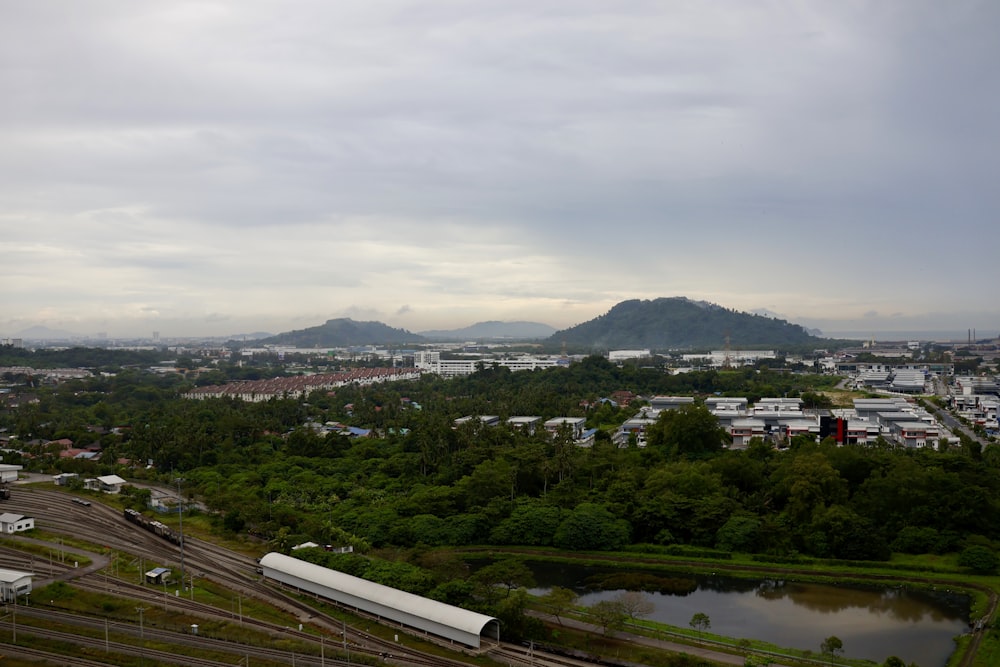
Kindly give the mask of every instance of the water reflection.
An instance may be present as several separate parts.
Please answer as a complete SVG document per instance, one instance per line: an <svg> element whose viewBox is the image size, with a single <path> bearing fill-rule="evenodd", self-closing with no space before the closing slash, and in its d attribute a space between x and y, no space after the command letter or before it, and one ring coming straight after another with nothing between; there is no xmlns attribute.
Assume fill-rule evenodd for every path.
<svg viewBox="0 0 1000 667"><path fill-rule="evenodd" d="M943 667L954 648L953 638L967 630L969 597L947 591L928 591L897 587L866 587L803 583L776 578L753 580L716 576L695 576L664 572L634 571L537 563L530 563L541 592L555 585L570 588L580 595L580 604L589 606L602 599L612 599L623 589L646 591L655 608L648 618L684 628L696 612L709 615L713 632L734 637L758 638L778 645L818 651L822 640L834 634L843 641L846 656L882 661L891 654L924 667Z"/></svg>

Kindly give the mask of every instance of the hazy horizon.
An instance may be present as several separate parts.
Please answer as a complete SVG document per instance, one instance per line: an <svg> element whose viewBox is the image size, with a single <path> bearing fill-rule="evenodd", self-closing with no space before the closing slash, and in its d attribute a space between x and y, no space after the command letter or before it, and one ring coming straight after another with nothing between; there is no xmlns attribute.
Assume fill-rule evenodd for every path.
<svg viewBox="0 0 1000 667"><path fill-rule="evenodd" d="M978 339L1000 338L1000 329L970 327L963 329L950 327L946 328L856 329L820 329L822 338L843 339L896 341L911 340L962 342L973 335ZM179 333L156 330L126 334L114 334L108 331L92 332L50 329L40 324L27 329L11 333L0 331L0 338L16 338L35 329L45 329L44 335L65 331L64 339L83 339L96 340L103 336L110 340L119 339L152 339L154 331L163 339L208 338L226 338L261 333L275 335L288 332L295 329L270 330L259 328L252 328L218 334L214 333L184 332ZM489 320L483 320L447 329L406 329L419 335L431 331L449 331L463 329ZM58 340L59 336L40 335L35 338L24 336L30 340ZM320 326L324 322L316 322L313 326ZM536 322L548 326L553 326L545 322ZM561 328L551 327L557 331ZM817 327L806 327L813 330Z"/></svg>

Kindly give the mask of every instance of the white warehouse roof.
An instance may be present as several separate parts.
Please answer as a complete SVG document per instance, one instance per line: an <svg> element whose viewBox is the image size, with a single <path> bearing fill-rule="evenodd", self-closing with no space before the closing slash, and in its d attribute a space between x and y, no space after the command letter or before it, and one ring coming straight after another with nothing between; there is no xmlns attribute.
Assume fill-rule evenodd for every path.
<svg viewBox="0 0 1000 667"><path fill-rule="evenodd" d="M336 601L478 649L482 633L492 623L494 630L493 637L499 640L499 621L494 618L376 583L272 551L259 559L263 574L267 577Z"/></svg>

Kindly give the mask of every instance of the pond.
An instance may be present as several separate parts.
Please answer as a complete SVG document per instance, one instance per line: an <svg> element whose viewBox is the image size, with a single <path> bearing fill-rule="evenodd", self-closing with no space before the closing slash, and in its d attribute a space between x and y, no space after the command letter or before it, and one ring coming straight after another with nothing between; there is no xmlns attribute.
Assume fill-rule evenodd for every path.
<svg viewBox="0 0 1000 667"><path fill-rule="evenodd" d="M814 584L775 579L752 580L710 575L702 576L567 565L531 561L526 563L534 573L538 587L530 592L541 595L554 586L568 587L581 595L578 604L586 606L618 596L627 584L623 580L655 576L664 581L650 582L657 591L645 593L655 606L646 619L686 628L695 613L709 615L710 632L735 638L752 638L782 646L818 652L824 639L834 635L843 641L844 655L881 662L891 654L923 667L944 667L954 649L953 638L968 630L970 596L950 591L899 587Z"/></svg>

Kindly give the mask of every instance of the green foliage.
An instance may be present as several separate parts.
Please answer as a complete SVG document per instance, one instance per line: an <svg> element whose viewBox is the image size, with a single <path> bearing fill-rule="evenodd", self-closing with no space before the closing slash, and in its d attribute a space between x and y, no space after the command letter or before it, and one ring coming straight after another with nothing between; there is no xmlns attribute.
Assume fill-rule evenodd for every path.
<svg viewBox="0 0 1000 667"><path fill-rule="evenodd" d="M688 624L694 629L700 632L703 632L711 628L710 618L707 614L700 612L694 614Z"/></svg>
<svg viewBox="0 0 1000 667"><path fill-rule="evenodd" d="M589 608L589 613L594 622L600 627L605 635L612 635L623 628L628 619L628 614L619 601L613 600L603 600L597 602Z"/></svg>
<svg viewBox="0 0 1000 667"><path fill-rule="evenodd" d="M1000 564L1000 560L994 550L988 547L981 545L973 545L967 547L960 553L958 561L960 566L968 568L978 574L991 574L995 572Z"/></svg>
<svg viewBox="0 0 1000 667"><path fill-rule="evenodd" d="M843 644L842 640L835 636L828 636L821 644L821 652L826 655L839 656L843 651Z"/></svg>
<svg viewBox="0 0 1000 667"><path fill-rule="evenodd" d="M579 596L573 591L567 588L555 586L547 593L539 598L539 602L546 606L561 624L561 616L572 610L576 604Z"/></svg>
<svg viewBox="0 0 1000 667"><path fill-rule="evenodd" d="M560 524L553 537L553 542L556 547L569 550L617 550L629 542L629 527L626 521L618 519L602 506L591 503L583 503L575 508Z"/></svg>
<svg viewBox="0 0 1000 667"><path fill-rule="evenodd" d="M123 504L127 507L139 511L143 511L150 507L152 494L150 489L139 487L132 485L124 485L121 490L119 496L123 500Z"/></svg>
<svg viewBox="0 0 1000 667"><path fill-rule="evenodd" d="M760 521L756 516L746 513L734 513L716 534L716 546L725 551L736 551L752 553L757 550L758 536L760 528Z"/></svg>
<svg viewBox="0 0 1000 667"><path fill-rule="evenodd" d="M557 507L545 505L539 501L523 500L516 505L509 516L502 520L498 526L490 533L490 543L505 545L514 544L533 546L551 546L552 538L562 521L563 511Z"/></svg>
<svg viewBox="0 0 1000 667"><path fill-rule="evenodd" d="M723 450L716 423L701 406L669 413L650 431L650 446L618 449L604 438L591 448L579 448L567 434L527 433L505 425L452 428L454 418L470 414L584 416L592 423L613 424L628 413L596 399L622 388L638 393L751 395L766 391L818 394L837 379L779 373L763 368L672 375L636 365L616 366L597 356L568 367L520 374L490 370L450 381L429 377L416 382L315 392L309 398L247 403L224 399L195 401L179 398L189 384L181 377L163 377L132 369L52 387L31 387L39 401L0 415L0 426L23 440L64 437L83 443L99 441L105 452L102 462L60 460L57 451L41 442L27 448L26 464L36 469L167 479L183 474L186 490L206 504L219 527L260 537L282 552L303 541L355 546L356 550L478 544L552 546L569 549L645 549L683 555L725 558L736 552L761 552L773 563L811 557L875 561L888 557L888 546L905 553L949 553L963 546L991 546L1000 540L1000 457L986 451L911 451L880 447L842 447L801 438L785 451L758 440L743 451ZM331 420L375 429L376 437L355 439L318 433L311 427ZM122 498L140 510L149 499L132 488Z"/></svg>
<svg viewBox="0 0 1000 667"><path fill-rule="evenodd" d="M725 431L720 426L717 418L703 405L690 405L674 410L666 410L662 412L657 422L648 429L647 442L649 447L661 449L673 457L685 456L698 457L721 452L728 437Z"/></svg>
<svg viewBox="0 0 1000 667"><path fill-rule="evenodd" d="M509 558L494 562L478 570L472 577L472 581L478 583L488 591L487 597L493 598L495 591L499 589L504 591L504 597L509 597L514 589L529 588L534 585L534 578L530 569L519 559Z"/></svg>
<svg viewBox="0 0 1000 667"><path fill-rule="evenodd" d="M819 341L800 326L781 320L729 310L716 305L679 297L648 300L627 300L616 305L604 315L553 335L550 340L559 344L563 342L587 346L591 349L624 348L676 349L681 348L721 348L727 341L740 346L813 345Z"/></svg>

